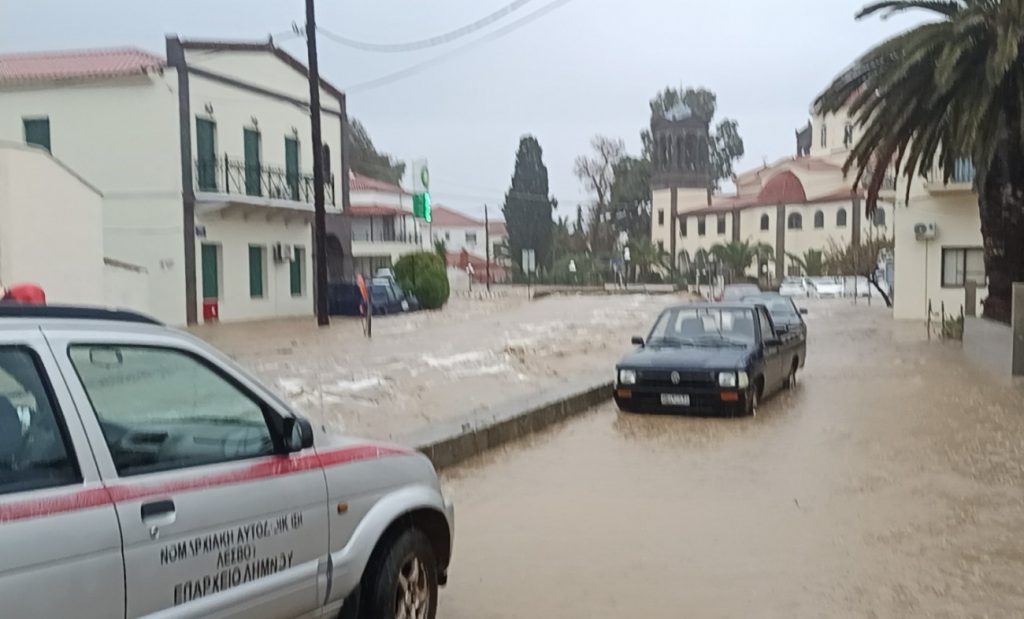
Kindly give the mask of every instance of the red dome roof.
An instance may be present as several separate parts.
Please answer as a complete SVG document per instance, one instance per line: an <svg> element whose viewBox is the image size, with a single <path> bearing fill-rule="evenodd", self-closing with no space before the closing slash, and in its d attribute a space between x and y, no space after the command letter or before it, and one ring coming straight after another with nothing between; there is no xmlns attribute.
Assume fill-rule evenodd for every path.
<svg viewBox="0 0 1024 619"><path fill-rule="evenodd" d="M806 193L802 184L798 177L792 171L784 171L771 178L764 186L758 195L758 201L764 203L784 204L803 203L807 201Z"/></svg>

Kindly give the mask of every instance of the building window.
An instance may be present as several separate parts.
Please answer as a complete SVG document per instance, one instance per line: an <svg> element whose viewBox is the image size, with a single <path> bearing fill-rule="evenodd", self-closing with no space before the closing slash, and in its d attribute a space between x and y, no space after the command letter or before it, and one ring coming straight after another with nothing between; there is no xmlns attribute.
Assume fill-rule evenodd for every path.
<svg viewBox="0 0 1024 619"><path fill-rule="evenodd" d="M886 214L884 210L878 207L874 212L873 223L876 227L886 227Z"/></svg>
<svg viewBox="0 0 1024 619"><path fill-rule="evenodd" d="M664 211L659 209L658 214L658 223L659 227L664 225Z"/></svg>
<svg viewBox="0 0 1024 619"><path fill-rule="evenodd" d="M847 226L847 212L845 208L841 208L837 211L836 218L836 226L841 228Z"/></svg>
<svg viewBox="0 0 1024 619"><path fill-rule="evenodd" d="M770 218L768 214L763 214L760 218L760 231L768 231L770 228Z"/></svg>
<svg viewBox="0 0 1024 619"><path fill-rule="evenodd" d="M660 240L657 243L658 248L659 252L664 252L664 241Z"/></svg>
<svg viewBox="0 0 1024 619"><path fill-rule="evenodd" d="M465 232L465 241L466 245L471 246L475 246L477 242L477 232Z"/></svg>
<svg viewBox="0 0 1024 619"><path fill-rule="evenodd" d="M825 219L823 211L817 210L814 215L814 227L817 229L823 228L825 224Z"/></svg>
<svg viewBox="0 0 1024 619"><path fill-rule="evenodd" d="M687 226L688 218L684 217L678 218L680 230L680 237L686 237L688 233L687 230Z"/></svg>
<svg viewBox="0 0 1024 619"><path fill-rule="evenodd" d="M853 142L854 130L853 124L847 122L844 128L844 141L843 139L844 147L848 148L852 146Z"/></svg>
<svg viewBox="0 0 1024 619"><path fill-rule="evenodd" d="M249 287L250 297L254 299L264 298L266 250L265 246L251 245L248 247L249 265Z"/></svg>
<svg viewBox="0 0 1024 619"><path fill-rule="evenodd" d="M243 132L244 160L244 174L246 194L252 196L262 196L261 135L258 130L246 128Z"/></svg>
<svg viewBox="0 0 1024 619"><path fill-rule="evenodd" d="M820 129L820 144L821 148L827 148L827 126L823 123Z"/></svg>
<svg viewBox="0 0 1024 619"><path fill-rule="evenodd" d="M787 228L791 230L798 230L802 229L802 217L800 213L791 213L787 219Z"/></svg>
<svg viewBox="0 0 1024 619"><path fill-rule="evenodd" d="M195 121L196 125L197 186L200 191L217 191L217 185L216 130L216 124L212 119L196 117Z"/></svg>
<svg viewBox="0 0 1024 619"><path fill-rule="evenodd" d="M219 257L220 251L219 245L203 243L201 247L201 257L202 291L204 300L215 300L219 299L220 259Z"/></svg>
<svg viewBox="0 0 1024 619"><path fill-rule="evenodd" d="M24 118L23 122L25 143L40 146L46 149L48 152L51 151L50 130L49 117L38 117L36 118Z"/></svg>
<svg viewBox="0 0 1024 619"><path fill-rule="evenodd" d="M705 236L706 232L706 224L705 217L697 217L698 232L698 236Z"/></svg>
<svg viewBox="0 0 1024 619"><path fill-rule="evenodd" d="M294 201L299 201L299 144L298 139L294 137L286 136L284 144L285 146L285 176L288 198Z"/></svg>
<svg viewBox="0 0 1024 619"><path fill-rule="evenodd" d="M303 283L305 271L304 267L305 263L305 248L297 246L294 249L293 258L290 265L290 289L292 297L302 297L304 288Z"/></svg>
<svg viewBox="0 0 1024 619"><path fill-rule="evenodd" d="M944 248L942 250L942 287L953 288L963 287L967 281L973 281L979 286L986 286L986 278L983 248Z"/></svg>
<svg viewBox="0 0 1024 619"><path fill-rule="evenodd" d="M450 233L450 231L445 231L444 234L444 238L446 242L451 240Z"/></svg>
<svg viewBox="0 0 1024 619"><path fill-rule="evenodd" d="M717 218L717 233L720 235L724 235L726 232L726 217L723 215L719 215Z"/></svg>

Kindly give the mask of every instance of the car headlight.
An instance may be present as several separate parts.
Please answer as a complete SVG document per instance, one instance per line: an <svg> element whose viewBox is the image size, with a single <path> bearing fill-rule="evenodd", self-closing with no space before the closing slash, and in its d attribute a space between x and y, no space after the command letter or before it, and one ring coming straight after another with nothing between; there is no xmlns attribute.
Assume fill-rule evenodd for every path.
<svg viewBox="0 0 1024 619"><path fill-rule="evenodd" d="M737 374L734 372L720 372L718 375L718 382L719 386L727 388L737 388Z"/></svg>
<svg viewBox="0 0 1024 619"><path fill-rule="evenodd" d="M619 383L625 385L632 385L636 384L637 374L635 370L625 369L620 369L618 375Z"/></svg>
<svg viewBox="0 0 1024 619"><path fill-rule="evenodd" d="M738 379L738 387L742 389L749 387L749 379L748 375L745 371L741 371L737 373Z"/></svg>

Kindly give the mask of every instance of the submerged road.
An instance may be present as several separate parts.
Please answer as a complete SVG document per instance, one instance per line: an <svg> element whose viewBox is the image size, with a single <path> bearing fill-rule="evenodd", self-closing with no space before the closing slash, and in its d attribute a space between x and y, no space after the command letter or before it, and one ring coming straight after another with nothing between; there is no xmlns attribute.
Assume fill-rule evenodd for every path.
<svg viewBox="0 0 1024 619"><path fill-rule="evenodd" d="M457 504L457 540L450 584L442 593L438 616L447 619L760 617L1024 617L1024 391L971 370L955 345L923 341L923 327L893 322L884 309L839 301L811 303L809 358L797 389L766 401L755 419L713 419L622 414L609 404L556 428L446 472L444 482Z"/></svg>

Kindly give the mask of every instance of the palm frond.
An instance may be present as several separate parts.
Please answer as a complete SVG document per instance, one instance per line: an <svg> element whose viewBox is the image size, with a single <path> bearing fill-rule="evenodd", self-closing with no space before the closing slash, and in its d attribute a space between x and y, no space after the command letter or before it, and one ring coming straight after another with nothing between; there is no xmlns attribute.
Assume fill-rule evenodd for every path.
<svg viewBox="0 0 1024 619"><path fill-rule="evenodd" d="M884 18L910 9L926 9L947 16L954 16L965 8L962 2L954 0L885 0L868 5L856 14L856 18L861 19L882 11Z"/></svg>

